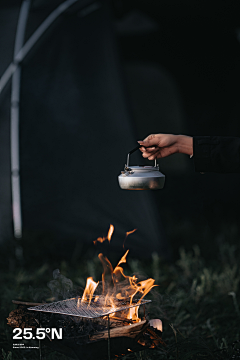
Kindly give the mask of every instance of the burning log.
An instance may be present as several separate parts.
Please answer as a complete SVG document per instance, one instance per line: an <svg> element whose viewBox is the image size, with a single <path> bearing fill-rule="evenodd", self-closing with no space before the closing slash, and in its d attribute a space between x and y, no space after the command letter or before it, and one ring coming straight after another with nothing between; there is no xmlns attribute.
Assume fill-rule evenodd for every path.
<svg viewBox="0 0 240 360"><path fill-rule="evenodd" d="M73 335L69 330L75 322L75 330L82 326L83 323L69 316L56 314L41 313L42 318L39 324L39 318L36 318L36 313L27 309L28 304L33 304L26 302L23 306L20 301L18 309L14 310L9 314L8 323L11 327L32 328L35 334L36 327L58 327L60 323L66 330L62 340L46 338L41 343L57 351L76 359L83 360L90 360L94 357L100 360L109 359L109 356L114 357L126 355L130 352L142 351L148 348L154 348L160 345L165 345L161 337L161 331L153 327L155 320L144 320L130 325L126 322L127 325L123 325L123 322L118 319L111 319L110 330L106 329L99 331L89 332L89 325L93 328L98 329L105 324L105 329L107 324L107 320L102 318L94 319L85 319L85 327L79 335L76 331ZM18 303L16 300L12 302Z"/></svg>
<svg viewBox="0 0 240 360"><path fill-rule="evenodd" d="M110 339L114 338L124 336L131 338L135 338L141 331L145 325L149 326L149 322L145 320L138 323L130 325L115 327L117 328L110 329ZM106 339L108 339L108 330L100 332L99 332L91 336L90 336L89 340L92 341L96 341Z"/></svg>

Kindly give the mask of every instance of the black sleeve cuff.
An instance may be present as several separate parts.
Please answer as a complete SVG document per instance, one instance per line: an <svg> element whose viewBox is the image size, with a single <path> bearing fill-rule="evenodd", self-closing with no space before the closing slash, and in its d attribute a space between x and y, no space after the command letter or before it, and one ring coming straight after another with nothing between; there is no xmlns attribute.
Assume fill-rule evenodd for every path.
<svg viewBox="0 0 240 360"><path fill-rule="evenodd" d="M195 136L197 137L193 137L193 155L195 170L197 172L208 172L212 171L211 158L210 153L211 155L211 151L210 147L211 145L211 141L210 137L209 137Z"/></svg>
<svg viewBox="0 0 240 360"><path fill-rule="evenodd" d="M195 172L210 172L231 173L235 172L236 173L240 173L240 138L232 137L206 136L197 136L193 138L193 156L195 168Z"/></svg>

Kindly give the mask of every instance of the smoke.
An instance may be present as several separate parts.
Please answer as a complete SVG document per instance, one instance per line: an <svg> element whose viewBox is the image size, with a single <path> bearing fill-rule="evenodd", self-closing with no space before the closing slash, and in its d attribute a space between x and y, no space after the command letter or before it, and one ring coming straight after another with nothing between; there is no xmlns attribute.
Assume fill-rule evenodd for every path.
<svg viewBox="0 0 240 360"><path fill-rule="evenodd" d="M50 289L55 300L61 300L69 298L72 296L73 286L73 285L72 281L61 274L59 269L55 269L53 272L53 280L49 281L47 285L49 289Z"/></svg>

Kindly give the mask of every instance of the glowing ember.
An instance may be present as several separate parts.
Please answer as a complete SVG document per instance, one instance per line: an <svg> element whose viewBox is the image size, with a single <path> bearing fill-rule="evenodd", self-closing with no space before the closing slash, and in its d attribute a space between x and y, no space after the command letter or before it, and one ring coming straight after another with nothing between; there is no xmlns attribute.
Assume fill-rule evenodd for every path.
<svg viewBox="0 0 240 360"><path fill-rule="evenodd" d="M116 309L118 300L124 300L130 305L134 304L138 305L146 294L155 286L154 284L155 280L151 278L143 281L138 282L136 275L130 276L125 275L123 269L120 265L127 262L125 261L130 250L127 250L120 260L115 268L113 269L112 265L108 258L101 253L98 256L103 266L102 283L102 295L104 295L104 302L102 306L109 306L114 310ZM88 278L82 298L78 302L78 307L81 302L87 302L90 304L93 298L93 295L99 283L94 282L92 278ZM120 316L126 319L130 319L135 322L140 322L141 320L138 315L139 305L122 312ZM110 225L107 237L99 238L93 242L95 243L105 241L107 238L110 243L114 229L113 225ZM126 233L126 237L137 230L135 229ZM99 297L95 296L93 302L99 301ZM114 317L116 313L113 313L109 316ZM136 301L135 297L138 293L138 298Z"/></svg>

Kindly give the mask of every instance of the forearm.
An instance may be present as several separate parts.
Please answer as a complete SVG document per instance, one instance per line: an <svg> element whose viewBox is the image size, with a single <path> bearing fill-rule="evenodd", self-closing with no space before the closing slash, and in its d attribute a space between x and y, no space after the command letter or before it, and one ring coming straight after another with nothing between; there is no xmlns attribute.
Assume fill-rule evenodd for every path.
<svg viewBox="0 0 240 360"><path fill-rule="evenodd" d="M178 152L181 153L189 155L193 155L193 138L189 136L183 135L176 135L177 139L177 142Z"/></svg>
<svg viewBox="0 0 240 360"><path fill-rule="evenodd" d="M176 153L181 153L189 155L193 155L195 170L198 172L209 172L232 173L240 173L240 138L234 137L204 136L191 137L184 135L163 134L158 134L150 135L142 141L137 141L141 146L142 156L151 160L158 158L163 158Z"/></svg>

